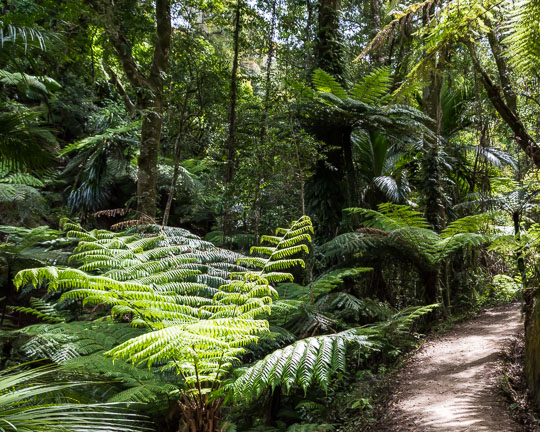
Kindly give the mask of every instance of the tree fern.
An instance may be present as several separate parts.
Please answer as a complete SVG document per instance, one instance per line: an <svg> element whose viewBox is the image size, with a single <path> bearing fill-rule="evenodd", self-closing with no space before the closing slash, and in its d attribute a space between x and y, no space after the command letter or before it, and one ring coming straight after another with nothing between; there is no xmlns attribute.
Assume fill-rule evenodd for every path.
<svg viewBox="0 0 540 432"><path fill-rule="evenodd" d="M287 393L296 385L306 392L311 385L317 385L326 391L334 374L346 370L346 353L349 346L363 351L368 352L380 343L389 343L397 337L403 337L410 329L416 319L430 312L439 305L435 304L423 306L407 308L392 315L386 320L366 327L352 328L339 333L306 338L274 352L247 368L233 384L231 392L237 400L257 398L267 388L274 389L279 386Z"/></svg>
<svg viewBox="0 0 540 432"><path fill-rule="evenodd" d="M422 214L408 206L388 203L378 205L378 211L360 208L350 208L343 210L349 214L358 214L363 216L367 219L363 224L364 226L379 229L386 231L402 228L428 228L429 224L422 215Z"/></svg>
<svg viewBox="0 0 540 432"><path fill-rule="evenodd" d="M508 51L508 57L511 65L516 69L525 75L532 75L537 71L540 66L540 2L537 0L521 0L515 3L509 3L512 8L506 27L508 35L504 41Z"/></svg>
<svg viewBox="0 0 540 432"><path fill-rule="evenodd" d="M83 305L107 304L113 318L129 317L133 325L146 327L149 332L125 341L109 350L107 355L150 366L154 364L174 369L184 377L188 392L209 391L244 351L245 346L256 341L260 333L268 330L268 321L261 318L269 314L272 298L278 296L271 284L277 281L292 279L292 275L280 272L304 262L292 256L307 249L303 242L308 241L313 230L309 218L304 216L285 229L280 227L273 236L262 237L271 245L254 249L261 257L246 258L220 249L183 230L159 229L159 234L117 233L102 230L84 231L78 226L68 223L64 226L68 238L76 238L80 240L71 261L80 264L79 269L55 267L47 267L22 271L13 280L17 287L46 283L49 291L62 290L61 302L73 299L81 300ZM206 286L209 278L217 279L218 288Z"/></svg>
<svg viewBox="0 0 540 432"><path fill-rule="evenodd" d="M56 309L55 304L51 303L39 298L32 297L30 300L30 307L16 306L7 306L10 310L22 313L33 315L44 322L57 323L65 321L65 317Z"/></svg>
<svg viewBox="0 0 540 432"><path fill-rule="evenodd" d="M316 280L309 286L310 290L309 294L304 295L300 300L307 300L308 296L314 299L316 299L322 295L330 292L342 285L345 278L353 278L363 273L371 271L373 268L359 267L354 268L340 268L324 274Z"/></svg>
<svg viewBox="0 0 540 432"><path fill-rule="evenodd" d="M0 372L0 418L3 424L2 430L9 431L47 432L53 430L62 430L68 432L84 432L90 430L98 432L111 432L146 431L150 429L141 416L125 410L125 404L83 404L61 396L63 392L88 384L84 382L55 382L50 378L58 373L58 369L53 366L46 366L27 370L19 368L7 368Z"/></svg>
<svg viewBox="0 0 540 432"><path fill-rule="evenodd" d="M490 242L492 238L486 233L478 232L480 223L485 223L489 216L470 216L451 223L447 229L440 234L427 228L427 222L420 213L407 206L391 204L381 204L378 211L368 209L356 208L345 209L349 214L363 216L364 220L360 223L366 228L360 228L355 232L343 234L328 242L322 248L323 253L330 259L346 256L352 256L375 250L390 252L406 261L414 263L420 270L429 270L435 268L452 253L459 249L480 247Z"/></svg>
<svg viewBox="0 0 540 432"><path fill-rule="evenodd" d="M401 310L397 312L384 321L371 325L369 328L375 331L372 337L376 339L381 337L391 339L399 338L403 336L403 334L409 332L414 321L420 317L429 313L439 306L439 304L430 304L432 305L416 306L412 306Z"/></svg>
<svg viewBox="0 0 540 432"><path fill-rule="evenodd" d="M378 301L367 298L359 298L351 294L344 292L337 292L325 295L318 299L317 306L324 311L331 311L334 315L341 319L347 319L347 322L352 322L370 323L374 321L383 321L390 317L394 312L388 305Z"/></svg>

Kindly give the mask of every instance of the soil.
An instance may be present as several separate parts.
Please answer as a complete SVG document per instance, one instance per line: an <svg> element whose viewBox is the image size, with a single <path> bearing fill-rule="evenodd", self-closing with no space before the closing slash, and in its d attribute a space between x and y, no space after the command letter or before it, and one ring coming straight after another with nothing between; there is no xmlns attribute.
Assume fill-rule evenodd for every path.
<svg viewBox="0 0 540 432"><path fill-rule="evenodd" d="M511 411L512 417L523 426L523 432L540 432L540 421L538 418L538 413L535 409L534 404L528 396L528 386L524 370L525 350L524 328L519 334L511 339L511 342L505 350L502 357L501 370L499 385L509 404Z"/></svg>
<svg viewBox="0 0 540 432"><path fill-rule="evenodd" d="M526 430L510 417L504 398L498 387L498 381L500 374L500 356L512 337L518 334L523 325L521 319L519 304L512 304L489 309L474 318L456 325L451 329L441 334L431 337L407 362L398 374L397 381L385 411L385 416L372 430L379 432L515 432Z"/></svg>

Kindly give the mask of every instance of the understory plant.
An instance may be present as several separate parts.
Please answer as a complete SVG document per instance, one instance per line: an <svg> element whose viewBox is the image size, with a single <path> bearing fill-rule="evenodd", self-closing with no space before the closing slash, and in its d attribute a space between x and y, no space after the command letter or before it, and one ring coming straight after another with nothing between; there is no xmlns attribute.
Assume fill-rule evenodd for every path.
<svg viewBox="0 0 540 432"><path fill-rule="evenodd" d="M269 245L251 248L259 256L246 257L215 247L184 230L164 227L149 227L150 232L116 233L100 230L86 231L77 225L65 224L67 238L79 238L79 243L70 261L79 264L78 268L52 266L21 271L14 279L15 287L46 285L48 292L61 292L59 302L80 301L83 307L107 307L108 313L100 319L111 322L128 321L132 326L141 328L145 332L105 351L106 356L152 367L157 366L163 371L173 371L182 378L178 390L178 405L183 415L181 428L191 431L217 431L219 426L222 399L211 397L244 350L246 345L256 342L261 333L268 331L267 315L276 292L272 284L294 278L285 270L305 263L294 255L308 251L307 243L313 230L310 219L304 216L287 228L279 228L274 235L261 238Z"/></svg>
<svg viewBox="0 0 540 432"><path fill-rule="evenodd" d="M56 378L60 372L58 367L50 365L29 369L22 366L0 370L0 432L48 432L55 430L66 432L83 432L91 430L98 432L134 432L151 430L143 417L125 409L125 404L105 403L86 404L77 402L65 395L66 392L75 390L89 383L81 381L58 382Z"/></svg>
<svg viewBox="0 0 540 432"><path fill-rule="evenodd" d="M305 391L314 384L326 392L335 374L344 372L347 366L349 345L363 352L370 351L418 316L428 312L434 305L412 310L374 326L351 326L336 332L321 328L287 346L280 345L264 358L248 366L242 366L247 347L252 351L261 336L272 335L269 319L282 308L295 309L299 303L278 301L277 284L294 281L290 269L305 266L298 254L308 253L313 227L308 216L303 216L286 228L277 228L275 235L261 236L262 245L252 247L250 257L219 248L180 228L152 226L136 227L117 233L104 230L87 231L72 223L64 224L67 238L79 241L69 261L72 266L52 266L23 270L13 279L16 288L33 287L48 291L44 298L34 299L30 306L16 310L32 314L49 323L26 327L17 332L28 340L20 349L32 358L49 357L60 363L64 371L76 371L120 381L125 388L109 401L149 402L167 407L169 417L181 414L177 430L193 432L216 432L225 427L221 407L224 402L252 400L268 389L272 391L278 388L286 394L296 388ZM326 295L347 277L353 277L370 269L360 268L334 271L321 278L313 285L317 296ZM66 305L82 307L76 316L67 314Z"/></svg>

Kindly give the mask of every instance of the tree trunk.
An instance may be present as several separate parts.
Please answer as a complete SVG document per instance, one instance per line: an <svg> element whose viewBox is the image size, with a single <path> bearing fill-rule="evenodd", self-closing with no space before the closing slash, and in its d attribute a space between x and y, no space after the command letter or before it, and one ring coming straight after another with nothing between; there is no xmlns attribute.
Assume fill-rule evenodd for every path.
<svg viewBox="0 0 540 432"><path fill-rule="evenodd" d="M187 105L189 96L193 91L190 91L188 86L185 93L180 116L178 132L175 139L174 150L174 167L171 182L169 189L169 193L165 209L163 214L162 225L167 226L175 194L175 190L179 175L180 167L181 146L180 142L183 135L186 118Z"/></svg>
<svg viewBox="0 0 540 432"><path fill-rule="evenodd" d="M344 162L347 184L347 207L355 206L358 204L357 199L357 186L356 175L353 158L353 152L351 134L352 136L352 128L346 128L342 130L342 141L341 145L343 153Z"/></svg>
<svg viewBox="0 0 540 432"><path fill-rule="evenodd" d="M199 398L198 396L184 396L184 400L179 402L179 406L182 413L182 417L180 421L178 432L220 432L219 424L221 419L221 406L222 400L215 400L210 403L204 395Z"/></svg>
<svg viewBox="0 0 540 432"><path fill-rule="evenodd" d="M438 268L428 271L424 272L422 275L425 289L424 294L424 300L427 304L440 303L442 300L442 293L440 280L441 276L441 271L440 267L436 267Z"/></svg>
<svg viewBox="0 0 540 432"><path fill-rule="evenodd" d="M343 82L343 74L344 70L343 66L342 49L340 42L339 21L339 13L341 6L341 0L319 0L318 21L318 29L316 49L317 66L335 77L338 81Z"/></svg>
<svg viewBox="0 0 540 432"><path fill-rule="evenodd" d="M235 172L236 136L237 125L236 120L237 91L238 81L239 45L239 40L241 28L241 14L242 0L237 0L235 11L235 26L233 38L234 52L231 74L230 89L229 124L227 145L226 152L226 166L224 204L223 209L223 238L222 247L224 247L226 237L231 235L233 230L232 211L232 193L230 186L234 178Z"/></svg>
<svg viewBox="0 0 540 432"><path fill-rule="evenodd" d="M540 302L538 298L538 288L535 288L524 292L525 312L525 373L533 401L536 407L540 407L540 339L538 336L540 333Z"/></svg>
<svg viewBox="0 0 540 432"><path fill-rule="evenodd" d="M276 6L277 0L272 0L272 11L270 28L268 36L268 47L266 68L265 87L265 93L263 111L260 135L260 142L261 146L264 146L266 136L268 127L268 114L270 106L271 86L271 72L274 53L274 36L276 24Z"/></svg>
<svg viewBox="0 0 540 432"><path fill-rule="evenodd" d="M442 179L443 175L441 166L439 162L440 144L440 133L442 117L441 94L443 82L443 74L445 58L445 53L441 52L439 60L436 60L433 69L430 74L430 84L423 89L423 107L424 113L434 120L427 125L433 133L433 136L425 136L423 144L423 151L422 168L424 180L425 215L427 220L435 231L440 231L446 226L446 210L445 206Z"/></svg>
<svg viewBox="0 0 540 432"><path fill-rule="evenodd" d="M517 112L517 98L510 80L510 72L506 61L503 55L503 52L499 38L492 26L491 21L487 18L483 19L490 30L487 35L489 44L498 69L499 78L504 96L509 107L512 111Z"/></svg>
<svg viewBox="0 0 540 432"><path fill-rule="evenodd" d="M235 11L235 26L233 39L234 51L233 63L231 72L230 91L229 125L227 145L227 165L225 181L226 184L231 183L234 177L234 171L236 139L236 115L237 93L237 82L239 55L239 38L241 27L241 14L242 0L237 0Z"/></svg>
<svg viewBox="0 0 540 432"><path fill-rule="evenodd" d="M144 114L141 132L141 140L140 151L138 159L137 206L137 210L145 217L154 218L156 213L157 189L157 165L162 125L162 107L161 100L157 100L154 107L150 106Z"/></svg>
<svg viewBox="0 0 540 432"><path fill-rule="evenodd" d="M521 121L517 112L511 109L503 97L499 88L491 79L482 66L476 55L474 46L471 41L466 43L474 66L480 75L490 101L501 117L514 133L514 139L520 147L532 161L536 167L540 168L540 149L533 138L530 135Z"/></svg>
<svg viewBox="0 0 540 432"><path fill-rule="evenodd" d="M168 67L172 32L169 0L155 0L156 34L157 38L154 48L152 60L148 76L144 75L132 54L132 45L123 29L121 21L116 13L117 7L112 0L88 0L90 4L103 21L103 25L128 80L136 92L136 109L142 112L143 119L141 131L140 154L138 160L137 209L145 217L154 218L156 213L157 190L156 186L159 145L161 137L164 75Z"/></svg>
<svg viewBox="0 0 540 432"><path fill-rule="evenodd" d="M335 237L341 217L341 210L348 196L344 190L346 186L343 181L344 173L347 177L343 144L347 145L350 139L346 134L350 132L350 128L317 122L313 127L313 131L318 139L325 143L325 150L326 160L318 162L314 169L314 174L306 183L306 201L308 205L308 213L314 216L318 223L319 233L323 238ZM344 71L339 23L339 14L341 6L340 0L319 0L318 9L318 24L317 39L315 49L315 66L327 72L343 84Z"/></svg>
<svg viewBox="0 0 540 432"><path fill-rule="evenodd" d="M371 30L370 35L371 40L375 39L381 29L381 15L380 0L369 0L371 22L372 26ZM371 55L376 66L381 66L383 62L381 53L379 48L376 50L372 51Z"/></svg>

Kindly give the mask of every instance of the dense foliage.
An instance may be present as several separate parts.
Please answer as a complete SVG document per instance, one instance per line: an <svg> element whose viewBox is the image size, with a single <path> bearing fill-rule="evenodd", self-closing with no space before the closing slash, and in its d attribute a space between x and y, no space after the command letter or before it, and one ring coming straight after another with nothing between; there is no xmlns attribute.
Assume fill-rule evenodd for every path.
<svg viewBox="0 0 540 432"><path fill-rule="evenodd" d="M2 310L0 321L0 430L40 431L61 420L65 430L91 430L230 431L347 431L371 421L373 404L387 371L437 323L476 311L483 306L521 298L526 316L526 371L532 395L540 402L540 308L536 259L540 242L539 196L540 22L538 0L503 1L487 0L397 2L380 0L279 2L275 0L244 1L104 0L7 0L0 4L0 276Z"/></svg>

